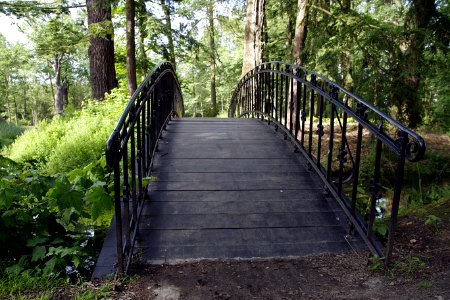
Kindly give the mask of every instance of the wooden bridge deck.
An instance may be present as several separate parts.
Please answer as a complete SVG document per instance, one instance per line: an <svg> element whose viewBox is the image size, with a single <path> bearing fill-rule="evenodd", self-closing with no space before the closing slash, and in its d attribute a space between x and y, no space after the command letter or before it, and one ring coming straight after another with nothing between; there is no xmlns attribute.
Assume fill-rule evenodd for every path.
<svg viewBox="0 0 450 300"><path fill-rule="evenodd" d="M135 247L142 261L154 263L202 259L255 258L302 256L351 249L343 225L345 219L333 201L324 196L323 187L319 179L312 171L308 171L300 154L294 153L292 145L282 139L282 135L274 131L273 127L256 119L179 119L170 122L159 144L159 150L156 155L149 192L149 201L143 209L140 224L140 238Z"/></svg>

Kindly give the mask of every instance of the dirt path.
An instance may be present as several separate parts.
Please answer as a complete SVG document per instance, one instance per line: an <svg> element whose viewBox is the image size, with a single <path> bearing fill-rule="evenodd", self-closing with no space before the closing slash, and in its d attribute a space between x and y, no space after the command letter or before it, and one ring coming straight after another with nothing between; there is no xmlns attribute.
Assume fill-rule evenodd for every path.
<svg viewBox="0 0 450 300"><path fill-rule="evenodd" d="M394 249L394 262L388 270L382 270L382 264L373 261L369 263L369 253L365 251L341 253L291 259L240 261L206 261L176 265L144 266L134 271L137 278L120 287L121 291L114 294L112 299L397 299L450 299L450 201L443 206L436 207L434 213L440 216L438 224L424 225L424 217L405 217L400 220L396 245Z"/></svg>

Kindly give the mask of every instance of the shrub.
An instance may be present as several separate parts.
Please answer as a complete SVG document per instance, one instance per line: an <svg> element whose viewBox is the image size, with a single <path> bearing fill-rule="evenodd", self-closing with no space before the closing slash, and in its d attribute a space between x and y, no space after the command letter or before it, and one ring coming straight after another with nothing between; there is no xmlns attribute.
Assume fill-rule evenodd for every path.
<svg viewBox="0 0 450 300"><path fill-rule="evenodd" d="M24 132L24 128L4 121L0 117L0 149L4 147L5 146L10 145L16 138Z"/></svg>
<svg viewBox="0 0 450 300"><path fill-rule="evenodd" d="M106 141L113 129L128 99L125 93L121 90L116 90L103 101L86 101L81 111L72 111L63 116L57 117L50 121L43 121L34 128L27 131L22 135L9 147L3 151L4 155L20 163L27 163L44 170L49 174L65 173L74 169L83 167L100 158L105 149Z"/></svg>

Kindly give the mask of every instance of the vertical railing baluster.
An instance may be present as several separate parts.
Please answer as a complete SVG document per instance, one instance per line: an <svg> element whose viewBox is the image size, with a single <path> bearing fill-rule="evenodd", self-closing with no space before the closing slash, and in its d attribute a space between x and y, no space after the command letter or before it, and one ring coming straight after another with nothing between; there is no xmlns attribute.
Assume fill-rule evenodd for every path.
<svg viewBox="0 0 450 300"><path fill-rule="evenodd" d="M312 87L310 90L310 101L309 110L310 108L309 115L310 118L309 123L309 132L308 149L308 153L309 157L312 157L312 148L313 132L313 128L314 108L314 90ZM316 76L317 75L313 74L311 76L311 83L314 87L317 85Z"/></svg>
<svg viewBox="0 0 450 300"><path fill-rule="evenodd" d="M296 86L296 90L294 102L295 104L295 139L298 140L298 134L300 127L300 113L301 97L302 85L300 81L299 80L295 80ZM296 72L296 77L300 79L300 69L298 68Z"/></svg>
<svg viewBox="0 0 450 300"><path fill-rule="evenodd" d="M358 191L359 180L360 166L362 142L363 127L361 123L358 121L357 142L356 146L355 163L352 172L353 177L352 196L351 211L354 217L356 211L356 207ZM365 121L366 117L365 111L367 107L359 103L358 102L356 112L357 116Z"/></svg>
<svg viewBox="0 0 450 300"><path fill-rule="evenodd" d="M307 94L307 85L305 84L303 84L302 103L302 107L301 118L302 122L301 133L301 146L304 150L305 149L304 145L305 127L307 113L306 112ZM306 74L305 72L304 79L306 83Z"/></svg>
<svg viewBox="0 0 450 300"><path fill-rule="evenodd" d="M123 168L123 195L122 199L123 205L122 213L123 217L123 227L125 235L125 253L128 253L131 247L130 236L130 228L129 205L129 174L128 167L129 169L128 162L128 143L124 143L123 148L123 162L122 160Z"/></svg>
<svg viewBox="0 0 450 300"><path fill-rule="evenodd" d="M343 116L342 126L341 133L341 144L338 156L339 163L338 186L338 193L340 196L342 192L343 180L343 171L345 162L347 161L346 157L347 153L346 148L347 139L346 141L347 121L347 113L344 109ZM346 96L344 101L344 105L346 109L348 106L348 96Z"/></svg>
<svg viewBox="0 0 450 300"><path fill-rule="evenodd" d="M284 93L285 97L284 98L285 103L284 108L284 125L286 129L288 126L288 118L289 100L289 85L290 77L287 75L285 75L285 80ZM290 70L289 66L286 66L285 72L289 74Z"/></svg>
<svg viewBox="0 0 450 300"><path fill-rule="evenodd" d="M135 130L134 126L131 130L130 143L130 148L131 176L131 193L133 212L133 218L136 223L137 213L137 206L136 185L136 155L135 134Z"/></svg>
<svg viewBox="0 0 450 300"><path fill-rule="evenodd" d="M400 153L397 162L395 182L394 189L394 193L392 201L388 238L385 251L385 264L388 264L391 256L394 240L395 231L397 223L398 212L401 192L403 184L404 170L406 152L406 148L408 143L408 134L401 130L398 134L399 138L397 142L399 146Z"/></svg>
<svg viewBox="0 0 450 300"><path fill-rule="evenodd" d="M279 123L282 124L283 122L283 106L284 102L283 95L284 79L284 75L282 74L280 74L280 80L279 89L280 87L279 97L280 109L279 114L280 118Z"/></svg>
<svg viewBox="0 0 450 300"><path fill-rule="evenodd" d="M376 215L376 203L380 196L380 190L381 186L380 181L381 157L382 149L382 141L377 138L376 149L374 167L374 171L373 180L371 188L371 196L369 208L369 216L367 232L367 237L371 241L373 232L373 226ZM379 124L379 130L382 131L382 123Z"/></svg>
<svg viewBox="0 0 450 300"><path fill-rule="evenodd" d="M142 129L142 134L143 150L146 155L144 155L143 160L144 170L144 174L146 174L148 170L148 160L149 160L148 156L151 155L151 154L148 148L147 147L147 140L146 136L147 134L146 119L145 102L141 104L142 109L140 113L142 117L143 118L138 118L142 120L141 131Z"/></svg>
<svg viewBox="0 0 450 300"><path fill-rule="evenodd" d="M334 121L336 110L336 105L333 103L331 103L330 114L330 123L329 134L330 138L329 139L328 154L327 171L326 178L329 182L331 181L332 163L333 159L334 137ZM338 100L337 88L335 87L334 86L330 92L330 95L332 99Z"/></svg>
<svg viewBox="0 0 450 300"><path fill-rule="evenodd" d="M276 83L274 87L275 89L275 98L274 102L276 106L275 109L275 119L278 123L279 119L278 116L279 116L278 112L279 106L279 96L278 92L279 86L279 63L276 63L276 76L275 81Z"/></svg>
<svg viewBox="0 0 450 300"><path fill-rule="evenodd" d="M124 271L123 251L122 220L121 189L120 182L121 171L120 173L120 145L121 147L120 133L117 134L113 141L113 149L115 149L113 160L114 191L114 208L115 212L116 232L116 241L117 263L117 268L119 273L123 273Z"/></svg>
<svg viewBox="0 0 450 300"><path fill-rule="evenodd" d="M320 171L321 167L321 160L322 142L322 138L324 135L323 117L324 107L324 99L323 95L320 94L318 103L319 107L318 106L319 112L319 121L317 127L317 136L318 138L317 147L316 164ZM322 88L321 88L323 91L323 86L324 82L322 82Z"/></svg>
<svg viewBox="0 0 450 300"><path fill-rule="evenodd" d="M290 121L289 126L290 124L289 131L292 136L295 129L293 128L294 126L293 120L294 116L294 83L296 82L293 77L291 77L289 87L290 85L290 99L289 103L290 113ZM294 69L291 70L291 71L294 76Z"/></svg>

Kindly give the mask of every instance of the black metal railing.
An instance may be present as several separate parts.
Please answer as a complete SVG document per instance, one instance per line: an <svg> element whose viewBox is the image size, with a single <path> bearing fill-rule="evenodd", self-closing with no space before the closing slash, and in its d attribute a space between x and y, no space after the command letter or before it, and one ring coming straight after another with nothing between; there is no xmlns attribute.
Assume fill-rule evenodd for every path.
<svg viewBox="0 0 450 300"><path fill-rule="evenodd" d="M323 182L325 190L334 197L343 209L349 221L349 233L357 231L364 240L372 253L384 258L387 264L391 255L403 181L405 160L418 161L423 157L426 148L423 138L372 105L328 79L314 72L299 66L282 62L267 62L253 69L242 78L233 94L229 110L229 117L259 117L283 132L285 139L290 138L295 145L296 150L302 153L307 160L309 168L315 170ZM388 203L390 211L385 211L390 222L387 229L379 220L383 212L383 203ZM379 232L382 238L385 230L385 244L373 232Z"/></svg>
<svg viewBox="0 0 450 300"><path fill-rule="evenodd" d="M138 233L138 228L140 213L146 196L147 188L145 183L152 166L154 154L157 148L158 139L162 131L172 116L182 116L184 112L183 101L178 80L170 63L161 63L153 69L135 91L107 142L106 155L108 165L113 168L114 178L115 217L117 252L117 269L119 273L127 272L132 257L135 240Z"/></svg>

